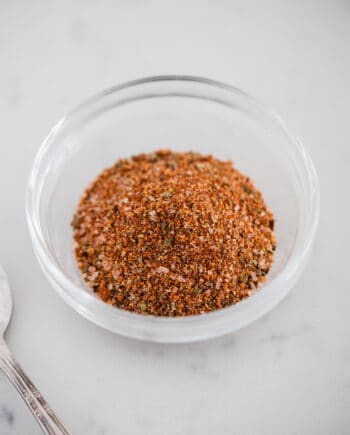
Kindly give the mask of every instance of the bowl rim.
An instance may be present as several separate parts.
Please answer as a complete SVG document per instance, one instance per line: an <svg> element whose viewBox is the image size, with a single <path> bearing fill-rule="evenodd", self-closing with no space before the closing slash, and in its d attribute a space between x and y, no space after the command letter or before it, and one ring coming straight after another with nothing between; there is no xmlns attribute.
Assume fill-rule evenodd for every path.
<svg viewBox="0 0 350 435"><path fill-rule="evenodd" d="M44 272L56 289L69 305L85 317L105 328L117 333L135 338L166 342L185 342L208 338L215 335L220 335L225 332L209 334L207 326L205 335L200 328L212 321L214 323L220 322L223 318L233 317L243 306L248 311L253 304L263 303L267 293L277 289L282 285L288 285L282 297L276 299L275 303L263 310L257 318L269 311L285 296L292 287L300 274L300 270L310 252L310 249L316 233L319 217L319 187L316 172L311 158L299 140L288 131L283 120L278 115L255 98L238 88L218 81L202 77L182 75L162 75L142 78L126 82L104 89L77 106L67 114L54 126L41 145L36 155L29 175L26 189L25 206L26 216L34 251ZM240 96L253 104L255 108L267 115L270 119L286 136L293 145L303 164L310 192L307 229L308 235L298 246L296 242L291 254L283 269L270 281L263 285L264 292L259 291L251 296L236 304L219 310L203 314L181 317L160 317L135 313L109 306L94 295L87 292L80 286L71 281L54 260L46 243L42 228L39 210L40 195L37 199L36 190L38 179L38 170L46 154L55 142L55 138L65 127L67 123L102 99L125 89L146 85L155 82L170 82L195 83L211 87L219 88L229 93ZM135 330L127 333L110 326L103 320L94 314L95 310L105 314L107 318L113 316L122 320L138 323L140 329L159 325L176 328L181 327L185 331L187 326L198 327L198 332L190 337L183 336L176 338L172 337L168 338L150 335L147 339L144 333ZM244 326L251 321L244 322L235 330Z"/></svg>

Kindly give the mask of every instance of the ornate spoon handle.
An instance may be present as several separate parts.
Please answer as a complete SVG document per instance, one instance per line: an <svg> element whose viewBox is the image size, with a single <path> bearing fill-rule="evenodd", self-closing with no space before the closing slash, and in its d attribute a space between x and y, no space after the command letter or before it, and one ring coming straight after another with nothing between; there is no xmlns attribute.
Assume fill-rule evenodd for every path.
<svg viewBox="0 0 350 435"><path fill-rule="evenodd" d="M45 435L69 435L69 433L63 426L63 425L42 396L12 356L4 340L0 338L0 367L14 385L35 417Z"/></svg>

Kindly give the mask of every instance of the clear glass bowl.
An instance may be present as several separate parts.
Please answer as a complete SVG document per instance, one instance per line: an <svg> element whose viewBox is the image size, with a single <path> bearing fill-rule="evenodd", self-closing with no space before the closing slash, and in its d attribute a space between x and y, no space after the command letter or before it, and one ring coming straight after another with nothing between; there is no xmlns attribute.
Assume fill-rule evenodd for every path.
<svg viewBox="0 0 350 435"><path fill-rule="evenodd" d="M282 121L253 98L231 86L201 78L177 76L164 76L141 79L105 90L78 107L56 125L44 142L35 159L29 179L26 200L26 213L34 249L43 271L58 293L71 307L88 319L109 330L129 337L160 342L187 342L218 336L245 326L269 311L285 297L297 280L308 256L317 225L319 209L319 192L316 174L310 158L300 143L288 133ZM203 153L211 153L221 159L232 159L235 165L255 181L275 215L277 246L274 263L266 282L255 295L231 307L207 314L187 317L167 318L140 315L112 307L99 300L84 283L75 262L70 222L79 199L85 188L102 169L111 165L119 158L142 152L148 152L160 148L168 148L180 151L194 150Z"/></svg>

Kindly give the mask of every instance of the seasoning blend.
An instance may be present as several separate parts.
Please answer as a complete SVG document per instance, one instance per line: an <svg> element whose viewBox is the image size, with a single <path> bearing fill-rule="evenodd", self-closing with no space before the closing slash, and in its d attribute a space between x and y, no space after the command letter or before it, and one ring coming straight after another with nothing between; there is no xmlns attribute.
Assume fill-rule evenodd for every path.
<svg viewBox="0 0 350 435"><path fill-rule="evenodd" d="M177 153L166 150L161 150L154 153L135 156L130 159L119 160L114 166L103 171L83 194L72 222L76 244L75 251L77 263L88 285L107 303L126 310L158 316L180 316L201 314L229 306L249 296L264 279L272 263L276 244L273 231L274 221L272 213L267 207L260 192L255 188L250 179L233 167L231 162L220 161L213 157L191 152Z"/></svg>

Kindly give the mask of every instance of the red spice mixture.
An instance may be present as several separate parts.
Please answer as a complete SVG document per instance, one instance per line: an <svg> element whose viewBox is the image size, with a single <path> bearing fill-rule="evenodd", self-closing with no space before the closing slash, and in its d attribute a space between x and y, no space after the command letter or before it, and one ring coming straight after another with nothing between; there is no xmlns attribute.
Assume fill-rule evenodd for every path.
<svg viewBox="0 0 350 435"><path fill-rule="evenodd" d="M161 150L151 154L143 154L118 161L114 166L103 171L86 191L81 199L72 223L76 245L75 252L78 265L90 287L107 303L134 312L159 316L179 316L199 314L219 309L236 303L245 298L265 279L271 265L275 248L275 238L273 232L274 220L260 193L248 178L233 167L231 162L222 162L211 156L204 156L193 152L177 153L166 150Z"/></svg>

